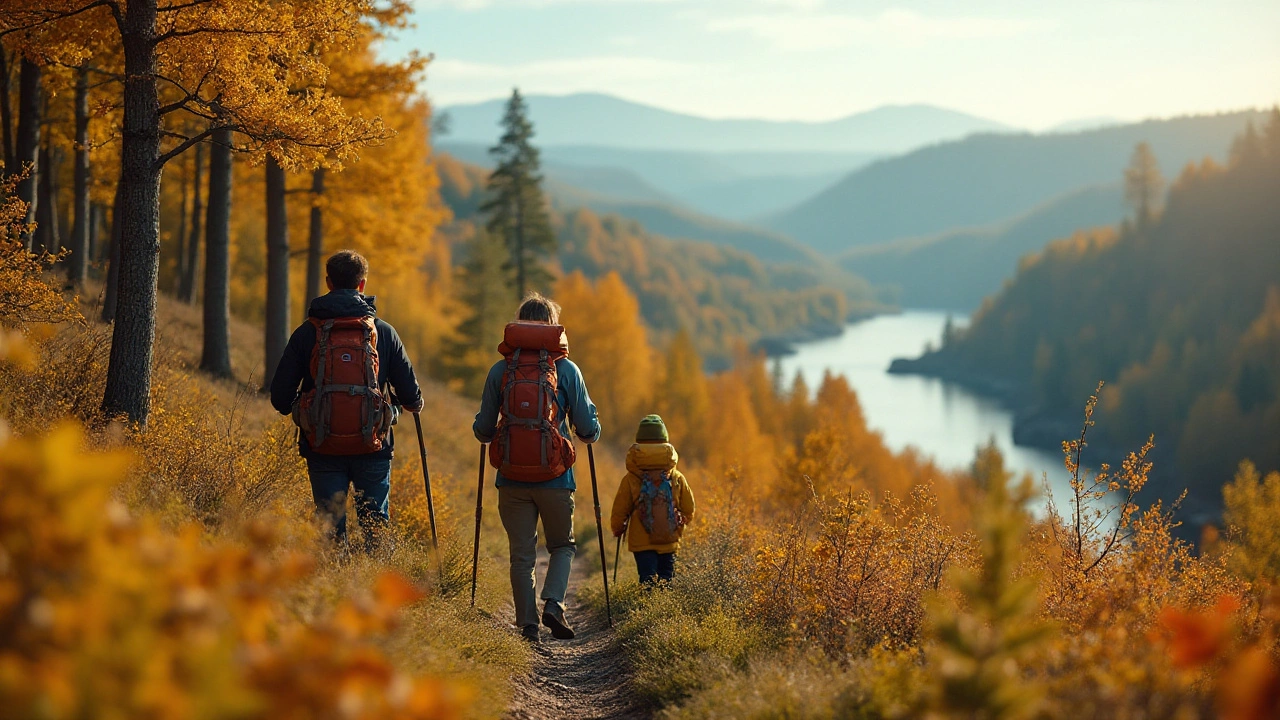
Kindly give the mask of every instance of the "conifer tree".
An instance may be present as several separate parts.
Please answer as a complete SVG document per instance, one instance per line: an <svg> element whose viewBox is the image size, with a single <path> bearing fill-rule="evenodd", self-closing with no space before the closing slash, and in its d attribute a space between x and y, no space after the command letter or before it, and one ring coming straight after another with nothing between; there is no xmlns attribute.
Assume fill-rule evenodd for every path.
<svg viewBox="0 0 1280 720"><path fill-rule="evenodd" d="M978 517L977 530L981 563L976 570L960 569L955 574L956 587L964 600L961 610L939 597L931 610L932 633L936 641L929 653L932 666L938 668L933 677L933 718L986 718L1002 720L1035 717L1044 690L1022 674L1022 667L1052 629L1040 617L1035 577L1018 576L1028 522L1021 508L1031 494L1029 480L1012 493L1000 482L989 487Z"/></svg>
<svg viewBox="0 0 1280 720"><path fill-rule="evenodd" d="M462 302L470 313L458 327L456 339L449 343L445 370L462 392L477 397L483 385L486 372L496 357L494 349L500 340L506 317L513 309L509 287L509 273L505 263L506 252L501 241L481 231L468 243L467 256L461 270Z"/></svg>
<svg viewBox="0 0 1280 720"><path fill-rule="evenodd" d="M1156 158L1150 147L1145 141L1136 146L1125 174L1125 197L1134 213L1134 220L1139 229L1145 228L1150 224L1158 210L1165 183Z"/></svg>
<svg viewBox="0 0 1280 720"><path fill-rule="evenodd" d="M516 88L507 104L502 123L504 134L490 152L497 162L487 186L492 196L479 210L488 215L487 230L506 244L509 254L508 267L514 274L517 298L522 298L529 289L545 288L551 277L541 263L555 251L557 242L542 195L539 153L532 143L534 131L525 102Z"/></svg>

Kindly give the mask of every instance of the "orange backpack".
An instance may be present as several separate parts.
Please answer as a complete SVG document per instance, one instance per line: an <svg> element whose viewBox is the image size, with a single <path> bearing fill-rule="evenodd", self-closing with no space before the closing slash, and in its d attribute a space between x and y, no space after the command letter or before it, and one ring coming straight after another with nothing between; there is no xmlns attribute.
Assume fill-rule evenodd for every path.
<svg viewBox="0 0 1280 720"><path fill-rule="evenodd" d="M353 455L377 452L385 447L393 416L389 401L378 387L379 363L375 322L373 317L322 319L311 317L310 321L316 329L317 338L309 366L316 386L300 396L293 409L293 419L305 434L312 450L320 454Z"/></svg>
<svg viewBox="0 0 1280 720"><path fill-rule="evenodd" d="M556 361L568 357L568 343L562 326L517 322L507 325L499 351L506 359L506 369L503 375L500 414L497 433L489 448L489 462L507 479L524 482L542 482L562 476L575 463L576 455L572 442L561 433L559 425L558 380Z"/></svg>

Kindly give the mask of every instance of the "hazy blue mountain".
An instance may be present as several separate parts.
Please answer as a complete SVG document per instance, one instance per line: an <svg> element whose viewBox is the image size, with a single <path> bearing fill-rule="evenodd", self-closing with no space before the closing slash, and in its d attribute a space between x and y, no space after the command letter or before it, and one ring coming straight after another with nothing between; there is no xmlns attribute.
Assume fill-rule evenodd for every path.
<svg viewBox="0 0 1280 720"><path fill-rule="evenodd" d="M1127 124L1131 122L1114 116L1096 116L1075 119L1063 122L1044 130L1042 134L1079 132Z"/></svg>
<svg viewBox="0 0 1280 720"><path fill-rule="evenodd" d="M986 296L996 293L1007 279L1013 276L1022 257L1040 251L1053 240L1069 236L1076 230L1119 223L1125 212L1122 185L1115 184L1085 188L1055 199L1018 218L986 228L959 230L924 238L908 238L881 245L853 249L840 258L843 267L876 285L892 287L896 292L895 298L902 306L955 309L965 312L974 311Z"/></svg>
<svg viewBox="0 0 1280 720"><path fill-rule="evenodd" d="M546 188L554 208L565 212L582 207L603 215L615 215L639 222L648 231L665 237L696 240L730 247L747 252L765 261L819 265L824 261L819 254L781 234L770 230L708 216L671 202L652 202L615 197L549 180Z"/></svg>
<svg viewBox="0 0 1280 720"><path fill-rule="evenodd" d="M894 153L975 133L1009 131L1010 127L995 121L929 105L887 106L825 122L777 121L745 119L711 119L666 110L603 94L586 93L561 96L535 95L525 96L537 131L535 141L542 147L557 145L595 145L620 148L713 151L846 151ZM444 107L450 119L449 141L491 143L498 133L498 122L507 99L501 98L479 103Z"/></svg>
<svg viewBox="0 0 1280 720"><path fill-rule="evenodd" d="M732 152L710 153L658 150L640 150L587 146L550 146L542 149L543 167L549 179L627 200L676 203L706 214L737 221L756 219L785 209L811 196L844 175L880 157L869 153L763 152ZM479 143L441 142L436 147L462 160L486 167L491 165L486 145Z"/></svg>
<svg viewBox="0 0 1280 720"><path fill-rule="evenodd" d="M690 239L728 246L751 253L765 261L819 265L822 259L816 252L774 231L706 216L679 204L648 185L634 175L615 168L585 168L547 163L545 189L553 207L563 212L578 208L587 208L599 214L613 214L639 222L650 232L673 238ZM476 209L467 203L478 194L470 191L456 198L448 195L459 187L472 188L483 187L487 173L482 165L444 152L437 154L439 171L450 178L443 185L442 193L450 207L465 208L468 216Z"/></svg>
<svg viewBox="0 0 1280 720"><path fill-rule="evenodd" d="M747 177L689 188L679 195L683 203L705 213L735 221L753 222L786 209L810 197L829 186L845 173L826 172L810 175L772 175Z"/></svg>
<svg viewBox="0 0 1280 720"><path fill-rule="evenodd" d="M853 247L880 244L897 238L930 235L961 227L983 226L1023 213L1066 192L1088 186L1115 182L1121 175L1137 142L1149 141L1166 176L1176 176L1186 163L1209 157L1224 159L1232 140L1250 120L1258 123L1265 117L1261 111L1243 112L1152 121L1071 134L986 134L924 148L902 156L878 161L853 173L816 196L768 220L772 227L824 253L838 253Z"/></svg>

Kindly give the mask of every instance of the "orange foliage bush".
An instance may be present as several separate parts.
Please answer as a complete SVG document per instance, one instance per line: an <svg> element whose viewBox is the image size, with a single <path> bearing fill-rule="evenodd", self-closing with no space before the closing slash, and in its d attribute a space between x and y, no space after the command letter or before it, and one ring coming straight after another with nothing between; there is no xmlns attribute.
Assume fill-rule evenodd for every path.
<svg viewBox="0 0 1280 720"><path fill-rule="evenodd" d="M132 458L125 453L85 454L79 450L85 439L73 425L64 425L43 437L10 440L0 448L0 613L0 700L10 717L101 717L442 718L458 716L464 699L458 691L434 681L406 677L395 671L374 641L393 626L397 609L422 597L420 591L394 575L384 575L367 598L342 605L332 616L308 624L293 616L281 601L314 566L310 555L280 547L274 524L265 520L249 523L236 541L208 542L197 525L166 533L152 519L134 517L112 494Z"/></svg>

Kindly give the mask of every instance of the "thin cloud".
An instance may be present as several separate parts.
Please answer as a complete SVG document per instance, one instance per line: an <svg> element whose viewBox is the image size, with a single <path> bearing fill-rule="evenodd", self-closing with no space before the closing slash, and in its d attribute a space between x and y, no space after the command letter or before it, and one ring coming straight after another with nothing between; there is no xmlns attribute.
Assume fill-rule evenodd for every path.
<svg viewBox="0 0 1280 720"><path fill-rule="evenodd" d="M1040 23L1034 21L1006 18L928 16L911 10L889 9L875 15L829 12L789 12L759 13L723 18L709 18L707 28L714 32L746 32L768 41L778 49L792 51L833 49L869 42L914 46L937 40L972 40L1011 37L1037 29ZM789 0L793 5L804 0Z"/></svg>
<svg viewBox="0 0 1280 720"><path fill-rule="evenodd" d="M658 85L714 69L710 66L642 56L606 55L555 59L511 64L488 63L444 58L435 60L430 66L428 85L433 95L446 104L484 100L509 93L511 87L516 86L529 93L561 94L630 86Z"/></svg>

